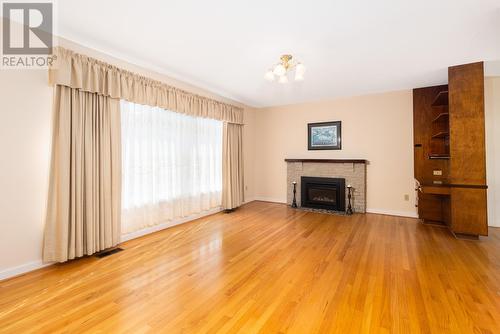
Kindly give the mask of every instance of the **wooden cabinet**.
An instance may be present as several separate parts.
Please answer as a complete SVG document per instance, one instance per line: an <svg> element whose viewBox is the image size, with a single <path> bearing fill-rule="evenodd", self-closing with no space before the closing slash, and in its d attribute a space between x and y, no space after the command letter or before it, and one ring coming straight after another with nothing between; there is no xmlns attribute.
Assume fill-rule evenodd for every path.
<svg viewBox="0 0 500 334"><path fill-rule="evenodd" d="M425 221L447 225L454 234L472 236L487 235L486 180L484 112L484 79L483 62L450 67L448 73L449 84L413 89L414 119L414 172L418 185L418 207L419 217Z"/></svg>

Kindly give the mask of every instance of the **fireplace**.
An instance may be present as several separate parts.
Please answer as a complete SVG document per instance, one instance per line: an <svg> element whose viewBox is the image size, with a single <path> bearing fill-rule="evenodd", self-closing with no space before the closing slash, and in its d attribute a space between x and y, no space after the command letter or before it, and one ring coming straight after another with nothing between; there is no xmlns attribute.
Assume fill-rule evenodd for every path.
<svg viewBox="0 0 500 334"><path fill-rule="evenodd" d="M345 159L285 159L287 167L287 204L292 205L294 196L293 187L293 182L296 182L296 191L295 196L297 205L301 207L302 201L302 190L301 177L307 177L340 178L344 179L345 189L345 195L347 195L347 186L349 183L352 187L351 195L352 193L351 203L353 211L357 213L366 213L366 170L367 160ZM345 196L344 205L347 209L347 196ZM344 194L344 189L339 190Z"/></svg>
<svg viewBox="0 0 500 334"><path fill-rule="evenodd" d="M345 179L343 178L309 177L301 176L301 206L306 207L330 210L339 211L345 211Z"/></svg>

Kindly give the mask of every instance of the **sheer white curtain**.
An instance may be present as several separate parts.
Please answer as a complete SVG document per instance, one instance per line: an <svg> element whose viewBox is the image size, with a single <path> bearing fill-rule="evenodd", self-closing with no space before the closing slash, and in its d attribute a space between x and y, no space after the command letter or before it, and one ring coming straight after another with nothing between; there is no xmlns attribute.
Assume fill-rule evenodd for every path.
<svg viewBox="0 0 500 334"><path fill-rule="evenodd" d="M194 117L156 107L137 104L121 100L122 132L122 233L129 233L150 226L156 225L178 217L183 217L221 206L222 176L222 135L223 123L216 120Z"/></svg>

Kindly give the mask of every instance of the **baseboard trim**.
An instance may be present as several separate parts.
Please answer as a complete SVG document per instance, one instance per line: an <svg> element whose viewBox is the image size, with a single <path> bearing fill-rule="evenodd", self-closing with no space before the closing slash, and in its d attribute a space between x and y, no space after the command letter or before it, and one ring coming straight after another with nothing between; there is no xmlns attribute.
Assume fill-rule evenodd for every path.
<svg viewBox="0 0 500 334"><path fill-rule="evenodd" d="M248 198L244 200L243 204L245 204L255 201L255 198L253 197L249 198Z"/></svg>
<svg viewBox="0 0 500 334"><path fill-rule="evenodd" d="M201 213L177 219L170 221L157 225L145 228L138 231L133 232L125 234L121 236L120 242L124 242L163 230L167 228L182 224L191 221L211 215L221 212L222 208L218 207L210 210L205 211Z"/></svg>
<svg viewBox="0 0 500 334"><path fill-rule="evenodd" d="M413 212L399 211L392 210L378 209L367 209L366 212L369 213L388 215L394 216L398 216L412 218L418 218L417 214ZM286 199L277 198L271 197L262 197L258 196L253 198L253 200L258 201L270 202L277 203L286 203Z"/></svg>
<svg viewBox="0 0 500 334"><path fill-rule="evenodd" d="M21 265L11 268L10 268L0 271L0 281L1 281L33 271L34 271L51 265L55 263L44 263L40 260L38 260Z"/></svg>
<svg viewBox="0 0 500 334"><path fill-rule="evenodd" d="M281 203L285 203L287 202L286 199L279 198L267 197L262 197L258 196L253 198L254 201L262 201L266 202Z"/></svg>
<svg viewBox="0 0 500 334"><path fill-rule="evenodd" d="M418 217L417 213L412 212L400 211L391 210L379 209L368 209L367 208L366 213L370 213L387 215L404 217L413 218L418 218ZM271 197L262 197L258 196L251 199L254 201L260 201L276 203L286 204L286 199L277 198Z"/></svg>
<svg viewBox="0 0 500 334"><path fill-rule="evenodd" d="M367 213L380 214L386 215L397 216L412 218L418 218L418 216L416 212L398 211L382 209L369 208L365 210Z"/></svg>

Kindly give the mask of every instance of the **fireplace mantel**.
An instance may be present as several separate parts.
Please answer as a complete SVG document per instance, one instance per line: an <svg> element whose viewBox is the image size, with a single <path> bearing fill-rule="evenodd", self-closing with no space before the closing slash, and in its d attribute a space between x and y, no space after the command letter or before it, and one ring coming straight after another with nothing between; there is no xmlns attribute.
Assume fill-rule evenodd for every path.
<svg viewBox="0 0 500 334"><path fill-rule="evenodd" d="M298 162L317 163L347 163L362 164L366 164L368 160L360 159L290 159L288 158L283 160L285 160L285 162Z"/></svg>

